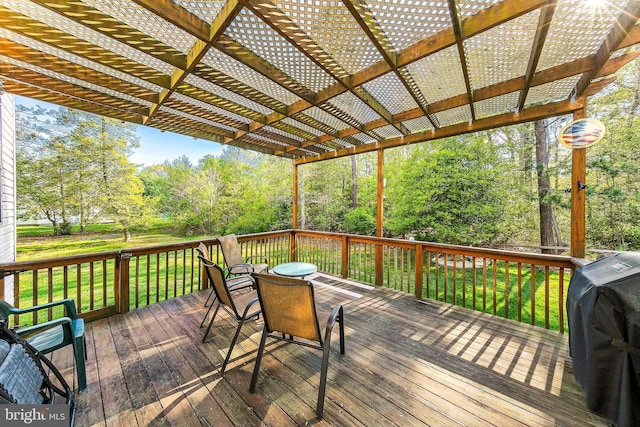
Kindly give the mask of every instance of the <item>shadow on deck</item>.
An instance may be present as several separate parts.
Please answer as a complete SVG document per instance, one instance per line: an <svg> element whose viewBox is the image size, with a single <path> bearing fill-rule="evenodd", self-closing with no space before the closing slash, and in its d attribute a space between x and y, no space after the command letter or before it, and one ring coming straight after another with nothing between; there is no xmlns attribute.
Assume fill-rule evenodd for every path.
<svg viewBox="0 0 640 427"><path fill-rule="evenodd" d="M78 395L77 425L237 426L270 425L279 426L317 424L338 426L487 425L585 426L609 424L586 409L584 395L573 376L566 336L437 302L417 302L413 296L387 289L377 289L319 274L314 279L318 303L330 307L339 303L345 306L346 356L339 356L337 341L332 349L323 422L314 418L321 355L317 351L297 346L271 345L265 355L256 394L247 392L262 326L259 321L246 324L224 378L218 371L236 326L224 313L217 321L207 343L202 345L199 325L205 310L203 306L207 290L87 324L88 358L88 389ZM63 349L52 357L69 381L73 374L72 352Z"/></svg>

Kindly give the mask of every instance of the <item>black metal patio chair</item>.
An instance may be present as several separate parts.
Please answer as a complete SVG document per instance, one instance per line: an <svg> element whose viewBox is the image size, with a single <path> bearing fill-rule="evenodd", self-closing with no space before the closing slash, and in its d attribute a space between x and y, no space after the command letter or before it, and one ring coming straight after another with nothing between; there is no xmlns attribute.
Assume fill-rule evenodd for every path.
<svg viewBox="0 0 640 427"><path fill-rule="evenodd" d="M237 328L224 361L221 367L221 373L224 373L243 325L248 320L257 318L261 312L260 306L255 289L247 289L247 286L235 287L229 287L223 271L220 267L201 258L202 263L212 284L216 297L209 310L218 301L202 339L203 344L205 342L218 312L220 308L227 312L238 324Z"/></svg>
<svg viewBox="0 0 640 427"><path fill-rule="evenodd" d="M339 322L340 342L340 354L345 355L344 328L344 314L342 305L336 305L330 313L319 313L316 307L313 286L311 282L304 280L268 274L253 274L256 281L258 296L264 319L264 327L252 377L250 388L250 392L255 392L258 380L258 375L267 337L277 340L322 350L322 357L321 372L316 412L317 419L322 419L332 330L336 322ZM324 331L324 338L321 332L319 319L323 319Z"/></svg>

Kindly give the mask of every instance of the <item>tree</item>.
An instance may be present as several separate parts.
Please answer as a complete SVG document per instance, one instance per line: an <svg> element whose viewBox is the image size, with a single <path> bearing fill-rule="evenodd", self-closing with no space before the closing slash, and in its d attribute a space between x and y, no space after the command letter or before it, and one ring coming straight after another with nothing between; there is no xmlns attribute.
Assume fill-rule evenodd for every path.
<svg viewBox="0 0 640 427"><path fill-rule="evenodd" d="M388 228L395 235L412 235L425 240L458 244L487 245L498 235L505 198L503 188L495 177L500 175L503 164L492 145L487 143L485 139L477 135L475 137L451 138L418 145L411 153L406 166L396 175L390 175L386 203L389 207Z"/></svg>
<svg viewBox="0 0 640 427"><path fill-rule="evenodd" d="M640 248L640 184L637 178L640 173L640 165L637 161L640 157L640 63L636 60L620 70L617 74L617 80L599 96L594 98L589 107L590 116L602 120L608 130L602 141L594 146L587 149L587 236L588 243L621 250L634 250Z"/></svg>
<svg viewBox="0 0 640 427"><path fill-rule="evenodd" d="M25 215L45 216L53 223L55 233L70 231L70 222L73 217L84 231L87 224L98 218L111 218L121 226L125 240L130 239L130 227L144 221L152 211L155 201L143 195L144 188L136 173L136 168L127 158L138 144L134 125L82 112L62 108L49 110L18 108L17 157L19 206L25 210Z"/></svg>
<svg viewBox="0 0 640 427"><path fill-rule="evenodd" d="M558 229L552 204L549 199L551 191L551 186L549 172L549 146L546 129L546 125L544 120L539 120L534 122L536 147L536 165L538 189L538 198L540 222L540 241L542 248L542 253L556 253L556 250L550 249L549 246L560 246L561 243L560 236L554 231ZM557 240L553 239L556 234Z"/></svg>

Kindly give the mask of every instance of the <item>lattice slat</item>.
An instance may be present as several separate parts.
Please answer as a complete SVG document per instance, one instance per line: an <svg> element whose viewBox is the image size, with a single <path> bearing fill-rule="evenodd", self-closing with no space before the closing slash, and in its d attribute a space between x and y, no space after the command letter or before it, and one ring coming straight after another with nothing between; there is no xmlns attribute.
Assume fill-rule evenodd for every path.
<svg viewBox="0 0 640 427"><path fill-rule="evenodd" d="M228 28L226 34L238 42L300 83L313 92L318 92L334 82L330 75L325 72L316 64L290 44L281 36L249 11L244 8Z"/></svg>
<svg viewBox="0 0 640 427"><path fill-rule="evenodd" d="M554 16L540 60L536 71L542 70L583 57L595 54L628 2L627 0L609 0L601 2L586 2L582 0L558 0Z"/></svg>
<svg viewBox="0 0 640 427"><path fill-rule="evenodd" d="M529 92L525 103L525 107L532 104L542 103L546 103L559 100L566 99L569 97L580 76L572 76L567 78L531 88Z"/></svg>
<svg viewBox="0 0 640 427"><path fill-rule="evenodd" d="M525 75L533 41L536 33L540 12L536 10L502 25L463 41L467 63L469 70L470 83L473 90L488 86ZM510 40L508 44L503 43L505 39Z"/></svg>
<svg viewBox="0 0 640 427"><path fill-rule="evenodd" d="M514 92L507 94L485 100L479 101L474 103L474 107L477 118L482 118L508 112L513 112L517 109L520 92Z"/></svg>
<svg viewBox="0 0 640 427"><path fill-rule="evenodd" d="M439 122L442 126L447 126L459 123L465 122L469 122L471 119L471 113L470 109L468 105L458 107L454 108L437 113L434 114Z"/></svg>
<svg viewBox="0 0 640 427"><path fill-rule="evenodd" d="M372 15L385 33L389 41L397 51L403 49L450 26L451 22L447 1L408 0L399 2L391 2L387 0L369 0L367 3Z"/></svg>
<svg viewBox="0 0 640 427"><path fill-rule="evenodd" d="M390 113L394 114L413 109L418 107L418 106L397 76L393 73L387 73L381 77L364 84L364 88L380 102Z"/></svg>
<svg viewBox="0 0 640 427"><path fill-rule="evenodd" d="M344 69L351 74L370 66L380 61L382 57L373 44L369 40L364 32L345 6L340 2L328 2L324 0L316 0L304 2L289 0L278 0L273 3L307 36L312 40L325 52Z"/></svg>
<svg viewBox="0 0 640 427"><path fill-rule="evenodd" d="M437 53L407 66L407 69L425 98L430 103L453 97L460 94L466 93L466 89L459 56L456 46L452 46ZM441 76L446 76L446 79L442 79Z"/></svg>

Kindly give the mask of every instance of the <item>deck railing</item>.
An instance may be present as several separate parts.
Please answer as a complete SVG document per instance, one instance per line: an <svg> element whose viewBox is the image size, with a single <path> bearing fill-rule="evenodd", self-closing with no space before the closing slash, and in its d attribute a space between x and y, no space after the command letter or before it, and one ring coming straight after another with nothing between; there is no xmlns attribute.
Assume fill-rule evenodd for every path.
<svg viewBox="0 0 640 427"><path fill-rule="evenodd" d="M412 293L419 299L433 299L562 332L566 329L565 305L566 289L575 266L569 257L522 253L404 240L296 230L237 236L244 256L266 255L272 266L293 260L312 262L324 273ZM0 297L5 298L6 277L13 277L12 301L15 307L27 307L67 297L74 298L80 315L91 321L206 288L195 250L199 240L174 244L41 260L0 264ZM13 320L16 325L39 323L61 314L51 310L45 313L25 315ZM212 260L220 265L224 263L217 239L208 239L203 241L209 247Z"/></svg>

